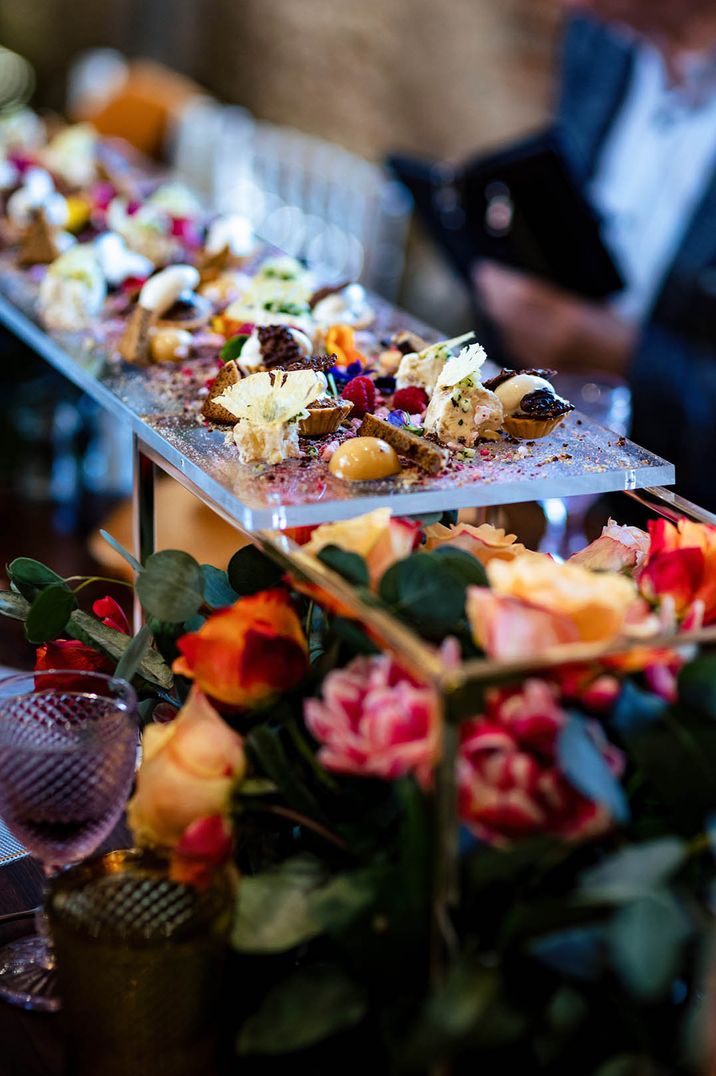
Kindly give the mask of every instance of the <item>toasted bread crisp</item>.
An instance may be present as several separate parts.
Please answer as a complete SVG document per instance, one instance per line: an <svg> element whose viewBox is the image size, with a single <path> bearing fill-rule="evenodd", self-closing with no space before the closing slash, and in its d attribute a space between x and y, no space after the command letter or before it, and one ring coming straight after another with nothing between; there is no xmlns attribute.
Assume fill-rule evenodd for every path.
<svg viewBox="0 0 716 1076"><path fill-rule="evenodd" d="M230 359L219 372L210 389L209 394L204 403L201 410L202 416L209 421L221 424L236 425L237 418L222 405L215 402L217 397L232 385L238 383L242 376L235 361Z"/></svg>
<svg viewBox="0 0 716 1076"><path fill-rule="evenodd" d="M411 460L428 473L435 474L444 469L448 459L448 451L416 435L398 427L371 414L366 414L357 436L370 436L379 438L391 445L398 454Z"/></svg>

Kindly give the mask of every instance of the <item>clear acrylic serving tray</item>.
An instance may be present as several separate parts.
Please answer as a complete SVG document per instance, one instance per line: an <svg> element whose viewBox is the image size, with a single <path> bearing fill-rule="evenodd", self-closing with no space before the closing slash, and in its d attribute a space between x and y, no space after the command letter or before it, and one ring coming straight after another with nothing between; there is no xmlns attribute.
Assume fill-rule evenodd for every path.
<svg viewBox="0 0 716 1076"><path fill-rule="evenodd" d="M414 515L465 507L478 507L668 485L674 482L673 465L575 412L549 437L530 443L497 442L479 446L475 460L467 463L452 462L444 473L432 477L413 469L383 481L348 483L331 476L326 463L316 459L288 460L276 467L240 464L234 447L225 444L223 432L205 427L198 413L198 387L213 370L190 363L138 368L119 361L114 348L121 322L103 322L95 334L50 334L40 327L34 311L37 287L30 274L16 270L9 256L0 256L0 321L62 373L130 427L155 460L177 475L221 514L249 532L306 525L355 516L386 504L398 515ZM440 339L437 333L379 299L373 298L378 314L379 336L408 327L431 339Z"/></svg>

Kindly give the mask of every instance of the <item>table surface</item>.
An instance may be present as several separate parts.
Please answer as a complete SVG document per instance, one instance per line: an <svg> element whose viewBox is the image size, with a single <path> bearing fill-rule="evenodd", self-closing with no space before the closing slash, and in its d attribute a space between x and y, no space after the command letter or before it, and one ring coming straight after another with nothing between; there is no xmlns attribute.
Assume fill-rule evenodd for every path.
<svg viewBox="0 0 716 1076"><path fill-rule="evenodd" d="M502 441L483 446L473 462L461 464L452 461L444 473L432 477L411 471L379 482L345 483L330 474L326 464L316 459L288 460L276 467L239 464L235 448L225 444L224 433L204 426L195 405L198 387L192 390L199 366L188 363L186 371L170 363L142 369L110 359L112 332L108 327L104 347L84 334L48 334L37 323L34 313L37 285L12 265L7 256L0 256L0 321L62 373L133 430L154 458L213 509L249 532L310 524L350 517L387 504L397 514L409 515L467 507L480 507L674 484L674 466L574 411L551 436L535 442ZM438 333L374 296L379 337L396 329L411 328L429 338L438 339Z"/></svg>

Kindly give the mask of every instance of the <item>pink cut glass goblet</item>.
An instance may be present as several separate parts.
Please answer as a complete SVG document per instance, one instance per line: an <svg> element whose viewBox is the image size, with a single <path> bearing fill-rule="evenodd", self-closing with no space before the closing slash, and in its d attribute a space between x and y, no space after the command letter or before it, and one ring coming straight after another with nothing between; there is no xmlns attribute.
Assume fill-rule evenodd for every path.
<svg viewBox="0 0 716 1076"><path fill-rule="evenodd" d="M41 862L46 877L96 851L118 823L126 804L134 775L138 738L137 698L131 686L123 680L92 672L52 670L13 676L0 682L0 817L13 835ZM54 961L45 924L44 912L37 915L37 933L0 949L0 997L28 1009L54 1011L61 1006L55 988Z"/></svg>

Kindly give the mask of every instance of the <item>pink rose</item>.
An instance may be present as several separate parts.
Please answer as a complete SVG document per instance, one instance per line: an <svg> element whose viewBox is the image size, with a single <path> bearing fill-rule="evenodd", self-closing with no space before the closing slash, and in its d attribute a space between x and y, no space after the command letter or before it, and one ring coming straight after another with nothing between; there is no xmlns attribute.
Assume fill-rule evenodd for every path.
<svg viewBox="0 0 716 1076"><path fill-rule="evenodd" d="M649 551L650 543L649 534L636 527L622 526L610 519L599 537L589 545L569 558L570 563L580 565L591 570L605 571L636 570L643 564Z"/></svg>
<svg viewBox="0 0 716 1076"><path fill-rule="evenodd" d="M246 764L242 738L224 721L198 688L194 687L177 717L169 723L151 724L144 730L142 763L138 772L134 796L128 806L128 820L137 843L172 847L177 844L190 826L199 819L228 812L232 791L245 774Z"/></svg>
<svg viewBox="0 0 716 1076"><path fill-rule="evenodd" d="M448 546L462 550L472 555L484 565L493 559L511 560L515 557L524 555L526 550L524 545L516 541L516 535L507 533L504 529L498 528L486 523L476 527L466 523L461 523L448 527L438 523L428 526L425 531L426 539L426 549L430 551Z"/></svg>
<svg viewBox="0 0 716 1076"><path fill-rule="evenodd" d="M436 699L432 690L416 681L387 654L374 656L354 658L345 668L332 671L323 682L322 700L310 699L304 702L304 716L308 729L322 745L318 758L326 768L335 771L394 780L411 771L424 786L429 784L438 744L438 715Z"/></svg>
<svg viewBox="0 0 716 1076"><path fill-rule="evenodd" d="M497 690L487 693L485 714L462 724L457 772L460 818L479 838L501 845L536 834L550 834L568 839L575 839L598 835L611 825L610 815L602 806L588 799L575 789L560 770L557 755L558 738L568 719L559 704L557 687L542 680L527 680L519 689ZM622 768L622 755L600 738L601 729L594 725L592 732L612 772L619 774Z"/></svg>

